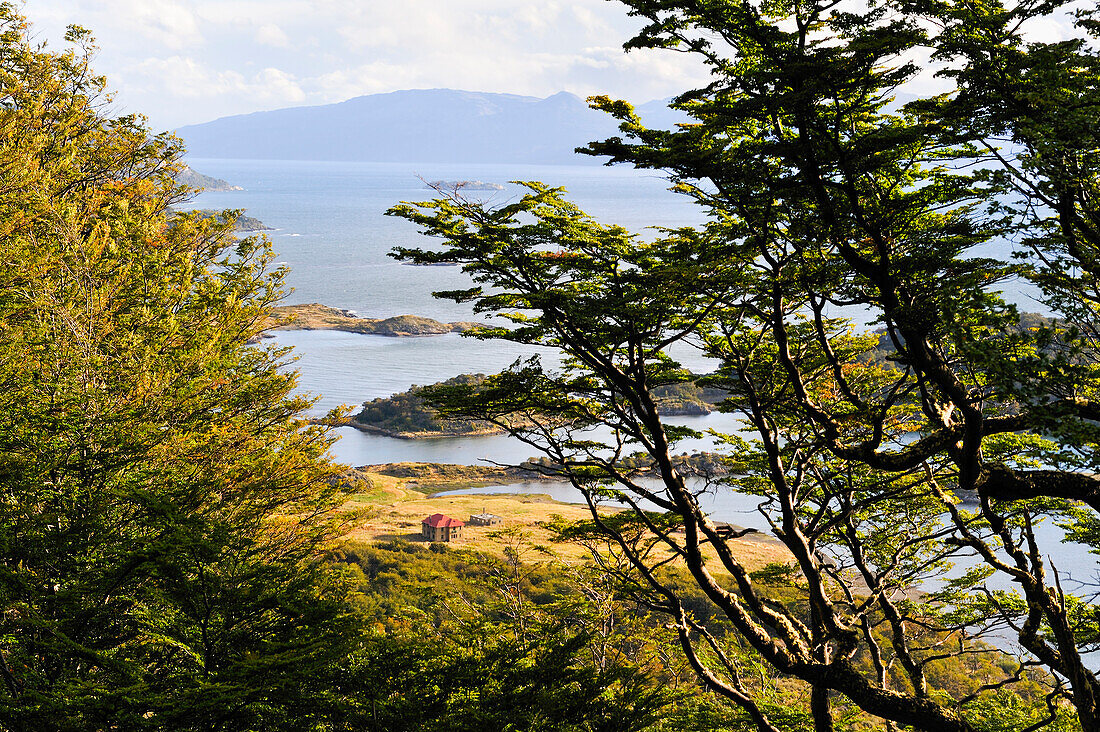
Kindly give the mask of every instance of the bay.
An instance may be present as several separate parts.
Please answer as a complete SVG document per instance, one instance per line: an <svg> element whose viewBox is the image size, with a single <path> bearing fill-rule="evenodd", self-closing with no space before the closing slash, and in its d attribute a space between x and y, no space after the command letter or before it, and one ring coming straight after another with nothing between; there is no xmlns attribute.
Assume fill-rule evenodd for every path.
<svg viewBox="0 0 1100 732"><path fill-rule="evenodd" d="M427 200L435 196L423 180L479 180L504 184L504 191L469 193L499 204L517 199L525 189L508 181L539 180L568 189L568 197L604 224L618 224L648 239L658 234L653 226L676 227L701 223L701 212L688 198L667 191L668 181L656 174L624 168L558 166L381 164L296 161L189 159L193 168L246 188L242 191L202 193L190 205L195 207L244 209L270 226L277 264L287 268L288 304L316 302L356 311L360 316L380 318L409 313L446 321L482 319L470 307L431 297L433 291L468 287L468 280L458 267L415 267L398 263L387 255L395 247L433 246L408 221L384 215L397 202ZM393 338L326 331L281 331L271 343L293 348L300 389L318 398L311 412L316 416L342 404L350 406L464 373L492 373L539 352L535 349L503 342L485 342L453 335L419 338ZM416 461L470 464L492 462L515 464L533 455L534 448L506 436L402 440L341 428L330 452L338 461L353 465ZM1040 530L1045 544L1058 552L1054 562L1078 583L1095 582L1095 558L1079 545L1059 543L1062 531L1049 523ZM718 489L704 496L704 504L715 518L768 531L755 507L758 499ZM580 497L567 485L539 483L469 489L473 492L547 492L559 500L576 501ZM726 415L678 418L674 422L700 430L736 431L736 424ZM1005 295L1024 310L1044 312L1032 289L1008 282ZM714 364L687 348L674 354L690 369L702 373ZM983 246L981 254L1007 261L1014 247L1007 242ZM705 437L680 443L677 450L689 451L713 447L713 440ZM549 365L557 363L557 355L544 349L539 354ZM860 313L844 313L861 321Z"/></svg>
<svg viewBox="0 0 1100 732"><path fill-rule="evenodd" d="M621 167L356 163L300 161L189 159L193 168L243 187L244 191L204 192L190 204L195 207L243 209L269 226L278 265L287 268L288 304L318 302L355 311L361 316L381 318L408 313L443 320L486 320L467 305L433 298L432 291L466 288L470 281L458 267L418 267L405 265L387 256L396 247L434 246L407 221L385 215L386 210L400 201L422 201L435 196L425 180L479 180L504 185L501 191L469 191L469 195L500 205L520 197L526 189L509 181L538 180L566 188L568 197L602 223L620 225L645 237L657 236L657 228L700 224L703 215L688 197L670 192L668 180L653 172ZM343 404L354 409L363 402L466 373L491 373L537 353L550 367L558 363L554 352L505 342L484 342L454 334L427 338L395 338L324 331L280 332L274 342L294 348L300 389L318 399L310 413L318 415ZM346 427L331 451L339 461L354 465L412 460L471 464L485 461L516 462L530 456L534 449L504 436L408 441L367 434ZM682 419L676 422L703 430L736 431L736 422L724 414ZM686 346L673 354L687 367L700 374L711 370L715 364ZM1017 287L1009 294L1025 309L1037 309L1029 292ZM988 244L985 253L1007 258L1012 252L1010 244ZM684 442L679 449L707 449L714 441L707 439Z"/></svg>
<svg viewBox="0 0 1100 732"><path fill-rule="evenodd" d="M470 283L458 267L414 267L397 262L387 255L395 247L431 246L433 241L420 235L409 221L384 215L386 210L402 201L426 201L436 196L424 180L477 180L504 185L503 191L469 191L468 196L499 204L517 199L526 190L510 180L541 181L568 189L568 197L601 222L620 225L651 238L657 234L653 226L673 227L698 223L702 214L688 197L670 192L668 180L653 173L618 167L500 165L444 165L252 160L194 159L187 161L196 170L243 187L244 191L204 192L188 205L198 208L243 209L269 226L278 261L289 268L290 304L313 302L354 310L363 317L381 318L410 313L446 321L475 319L471 307L431 297L433 291L467 287Z"/></svg>
<svg viewBox="0 0 1100 732"><path fill-rule="evenodd" d="M470 286L460 267L418 267L401 264L387 255L393 248L434 245L406 220L386 216L384 211L401 201L426 201L435 195L424 180L478 180L505 185L503 191L472 191L468 194L500 205L520 197L526 189L508 181L539 180L566 188L570 199L603 223L618 224L648 239L659 234L652 226L675 227L700 223L701 213L688 197L670 192L668 180L653 173L618 167L487 165L442 165L252 160L194 159L187 161L195 169L245 188L241 191L204 192L188 205L196 208L243 209L275 230L269 232L279 265L287 268L288 304L315 302L355 311L359 316L380 318L409 313L443 321L486 320L467 305L434 298L431 292ZM485 342L455 334L417 338L398 338L325 331L280 331L270 343L293 348L300 390L317 398L311 413L316 417L344 404L354 409L363 402L466 373L492 373L537 353L549 367L559 363L553 351L503 342ZM405 441L344 428L331 452L338 461L353 465L406 461L469 463L518 462L534 454L533 448L506 436ZM700 429L733 430L733 421L723 414L681 420ZM714 365L688 347L675 352L687 367L703 373ZM713 444L709 439L685 442L688 451Z"/></svg>

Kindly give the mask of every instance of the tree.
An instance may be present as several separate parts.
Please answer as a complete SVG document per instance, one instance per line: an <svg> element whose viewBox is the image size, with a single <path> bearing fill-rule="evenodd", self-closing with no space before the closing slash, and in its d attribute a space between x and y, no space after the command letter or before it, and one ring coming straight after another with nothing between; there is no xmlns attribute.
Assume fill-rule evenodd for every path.
<svg viewBox="0 0 1100 732"><path fill-rule="evenodd" d="M443 251L398 250L400 259L462 262L477 287L442 294L513 322L476 335L554 347L566 356L561 371L549 372L534 358L472 389L439 387L428 392L443 416L494 420L559 463L592 508L592 524L573 531L630 563L618 579L649 606L670 616L689 660L707 684L741 706L762 730L776 729L731 645L734 638L776 671L805 683L815 730L835 730L846 713L924 730L1037 729L1067 724L1067 713L1084 729L1100 730L1100 685L1086 654L1097 649L1097 614L1088 580L1073 587L1035 531L1042 521L1063 523L1073 539L1098 547L1097 286L1100 67L1095 16L1059 2L987 3L885 2L854 8L827 1L761 3L744 0L624 0L646 25L626 49L672 48L696 55L711 69L715 81L674 101L692 120L672 131L647 130L625 102L596 97L593 104L619 118L623 137L591 144L586 152L664 172L709 213L705 227L665 231L651 243L591 220L553 189L536 183L522 200L494 209L455 196L391 210L447 242ZM753 574L699 503L706 486L676 467L671 449L689 431L666 424L657 410L654 388L695 379L667 354L674 343L693 344L721 363L703 382L729 393L723 408L738 415L744 431L726 437L733 476L720 487L753 495L790 560ZM895 97L918 74L920 54L938 64L954 91L901 104ZM684 565L721 622L703 623L662 569L669 561ZM960 685L936 676L942 658L1000 659L984 678ZM1000 289L1023 283L1054 317L1024 319ZM1062 12L1077 36L1054 44L1029 40L1030 29ZM636 450L657 466L658 483L644 482L623 465ZM1007 632L1016 637L1019 663L1008 663L989 645ZM602 499L620 501L633 510L613 519L596 512ZM1014 259L988 256L999 242L1013 242ZM1019 705L995 702L1003 690L1015 690Z"/></svg>
<svg viewBox="0 0 1100 732"><path fill-rule="evenodd" d="M367 641L349 678L362 711L353 729L418 730L434 727L443 730L556 730L574 732L651 730L688 696L666 688L663 670L646 663L658 630L611 598L592 599L595 588L582 568L570 568L555 560L527 562L528 553L545 558L544 552L528 544L523 532L507 531L503 558L435 543L430 548L402 541L345 547L341 557L359 577L370 620L387 629Z"/></svg>
<svg viewBox="0 0 1100 732"><path fill-rule="evenodd" d="M169 205L188 195L170 177L180 166L178 140L150 134L139 116L111 118L104 81L89 70L90 43L86 31L70 29L72 49L59 54L31 44L26 23L8 3L0 6L0 362L0 728L18 730L312 728L344 702L331 696L324 679L358 641L360 628L345 600L346 584L321 561L320 552L332 535L336 469L323 454L331 441L324 428L309 425L301 413L308 401L293 395L295 377L281 369L286 352L250 345L279 295L283 274L266 271L272 257L266 240L233 238L231 223L171 212Z"/></svg>

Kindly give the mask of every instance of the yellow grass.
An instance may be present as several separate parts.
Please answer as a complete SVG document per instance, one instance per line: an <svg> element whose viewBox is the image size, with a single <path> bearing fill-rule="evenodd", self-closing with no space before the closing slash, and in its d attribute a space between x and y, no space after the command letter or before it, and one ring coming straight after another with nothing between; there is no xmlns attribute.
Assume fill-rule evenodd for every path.
<svg viewBox="0 0 1100 732"><path fill-rule="evenodd" d="M501 528L470 526L468 520L472 514L487 512L504 517L504 528L521 528L531 543L546 546L563 562L582 562L588 558L588 550L578 544L553 542L551 533L544 525L558 518L574 520L589 518L588 507L555 501L546 495L504 494L457 495L430 497L407 487L417 478L398 478L368 470L358 473L371 482L347 502L346 509L353 510L369 507L373 509L347 536L348 540L374 542L396 540L422 542L421 521L430 514L439 513L468 522L462 539L452 542L455 546L500 555L507 543L490 536ZM790 558L775 540L761 535L752 535L730 542L743 565L752 572L770 562L785 561ZM469 484L439 484L440 491L469 486Z"/></svg>

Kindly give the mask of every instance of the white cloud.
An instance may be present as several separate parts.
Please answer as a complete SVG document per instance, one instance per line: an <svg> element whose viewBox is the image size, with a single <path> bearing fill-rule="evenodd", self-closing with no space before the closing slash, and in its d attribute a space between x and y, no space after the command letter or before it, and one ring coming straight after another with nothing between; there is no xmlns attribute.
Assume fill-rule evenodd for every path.
<svg viewBox="0 0 1100 732"><path fill-rule="evenodd" d="M624 6L600 0L370 0L46 0L36 16L36 0L25 8L45 39L60 40L65 22L78 22L93 30L102 48L95 67L107 77L124 109L148 113L155 125L172 126L278 106L339 101L353 96L409 88L444 87L545 96L563 90L583 95L600 91L638 101L666 96L706 80L700 64L679 54L655 52L624 55L619 45L636 32L640 22L627 17Z"/></svg>
<svg viewBox="0 0 1100 732"><path fill-rule="evenodd" d="M191 58L178 55L166 58L148 58L127 70L126 75L132 90L147 93L161 91L167 95L188 99L202 98L208 95L217 96L241 91L244 86L244 78L239 72L231 71L214 72ZM170 84L165 87L164 80L170 80Z"/></svg>
<svg viewBox="0 0 1100 732"><path fill-rule="evenodd" d="M124 24L128 25L151 42L169 49L176 50L198 45L203 41L196 17L183 3L170 0L125 0L119 4L127 7L117 9L125 15Z"/></svg>
<svg viewBox="0 0 1100 732"><path fill-rule="evenodd" d="M196 13L203 21L216 25L241 26L262 25L268 23L284 24L290 22L299 22L314 15L315 9L314 4L303 0L189 0Z"/></svg>
<svg viewBox="0 0 1100 732"><path fill-rule="evenodd" d="M384 62L377 62L350 69L342 69L324 74L310 80L310 85L316 89L320 102L335 102L366 94L386 92L402 88L411 88L425 85L425 80L413 69Z"/></svg>
<svg viewBox="0 0 1100 732"><path fill-rule="evenodd" d="M514 17L520 26L532 32L544 33L552 30L558 25L562 8L559 2L548 1L539 6L533 5L523 5L516 8Z"/></svg>
<svg viewBox="0 0 1100 732"><path fill-rule="evenodd" d="M253 98L263 102L270 102L279 104L303 102L306 98L306 94L292 75L275 68L270 67L257 74L247 87Z"/></svg>
<svg viewBox="0 0 1100 732"><path fill-rule="evenodd" d="M224 106L227 102L233 105L244 105L245 110L266 109L295 105L306 100L306 94L293 76L282 70L270 67L250 75L234 70L221 70L213 69L190 57L175 56L164 59L154 58L147 59L128 70L125 77L132 91L161 98L162 103L193 104L196 99L208 104ZM172 81L166 87L163 82L166 78Z"/></svg>
<svg viewBox="0 0 1100 732"><path fill-rule="evenodd" d="M273 24L265 24L256 31L255 39L259 44L281 48L289 48L291 45L290 40L283 30L277 25Z"/></svg>

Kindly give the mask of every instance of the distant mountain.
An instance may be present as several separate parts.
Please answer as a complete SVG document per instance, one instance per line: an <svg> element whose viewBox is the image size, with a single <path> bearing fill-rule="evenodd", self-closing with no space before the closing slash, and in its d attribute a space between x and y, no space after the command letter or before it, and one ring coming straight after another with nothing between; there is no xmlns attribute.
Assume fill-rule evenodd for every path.
<svg viewBox="0 0 1100 732"><path fill-rule="evenodd" d="M543 99L514 95L436 89L403 91L357 97L338 104L292 108L227 117L207 123L180 128L177 132L186 142L190 157L434 163L482 163L597 164L599 160L575 154L573 148L617 134L617 125L608 115L589 109L584 100L565 91ZM644 120L653 126L668 126L679 118L660 101L638 106Z"/></svg>

